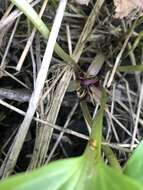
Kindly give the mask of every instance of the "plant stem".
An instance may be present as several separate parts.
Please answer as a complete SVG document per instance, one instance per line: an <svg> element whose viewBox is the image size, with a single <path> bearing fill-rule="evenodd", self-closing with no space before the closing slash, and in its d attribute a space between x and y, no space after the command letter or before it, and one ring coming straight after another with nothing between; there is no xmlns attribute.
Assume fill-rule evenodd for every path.
<svg viewBox="0 0 143 190"><path fill-rule="evenodd" d="M91 134L90 138L93 139L95 139L96 146L95 150L96 154L96 158L99 162L101 159L101 151L102 135L103 120L104 114L104 109L106 105L106 101L107 99L105 90L103 88L102 93L102 94L100 102L100 108L96 115L94 120L93 121Z"/></svg>
<svg viewBox="0 0 143 190"><path fill-rule="evenodd" d="M122 169L115 155L112 150L109 146L102 145L102 149L105 154L106 155L111 166L115 168L117 170L122 173Z"/></svg>
<svg viewBox="0 0 143 190"><path fill-rule="evenodd" d="M143 65L142 64L140 65L131 65L121 66L117 67L117 71L124 72L143 72Z"/></svg>
<svg viewBox="0 0 143 190"><path fill-rule="evenodd" d="M102 138L104 142L104 137L103 139L102 135L103 117L104 109L106 102L106 96L104 99L105 102L102 102L101 100L101 107L97 114L95 119L93 121L91 116L87 105L86 102L81 102L81 107L84 118L90 127L91 127L92 131L90 139L93 139L92 140L92 142L95 142L93 141L94 139L97 144L96 146L98 146L98 150L96 149L94 150L93 148L94 153L92 154L98 154L98 156L94 156L95 159L99 158L98 159L100 162L101 160L101 138ZM106 155L111 166L115 168L120 172L122 172L121 166L120 165L118 161L111 148L107 146L102 146L102 148L105 154ZM87 155L91 158L91 151L89 151L90 147L90 143L89 143L85 152L86 153L87 151ZM99 116L101 120L100 122L99 120ZM104 98L100 99L103 100L103 99ZM91 140L89 140L89 141L90 142Z"/></svg>
<svg viewBox="0 0 143 190"><path fill-rule="evenodd" d="M11 0L11 2L19 8L28 18L33 24L35 27L41 34L45 39L48 39L49 35L50 32L48 28L45 24L40 18L36 12L30 5L26 0ZM69 62L73 64L76 62L72 59L72 57L67 54L58 44L57 42L54 49L58 56L64 60L65 62Z"/></svg>

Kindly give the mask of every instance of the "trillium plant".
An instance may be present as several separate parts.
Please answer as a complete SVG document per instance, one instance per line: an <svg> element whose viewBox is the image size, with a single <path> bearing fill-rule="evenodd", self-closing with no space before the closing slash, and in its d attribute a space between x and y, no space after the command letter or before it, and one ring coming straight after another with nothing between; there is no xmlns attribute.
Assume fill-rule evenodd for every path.
<svg viewBox="0 0 143 190"><path fill-rule="evenodd" d="M133 154L122 169L111 150L106 147L102 147L102 129L103 123L104 113L106 109L106 104L107 98L105 89L103 89L101 98L100 103L100 108L97 113L95 118L89 122L89 125L92 124L92 130L89 141L86 148L84 153L79 157L65 159L53 162L38 169L34 171L21 174L14 176L0 182L0 189L5 190L52 190L102 190L122 190L120 189L129 190L143 190L143 172L142 174L143 166L142 158L143 156L143 143L142 141ZM102 150L106 154L110 164L107 166L104 162L102 155ZM85 119L89 119L86 115L84 113Z"/></svg>
<svg viewBox="0 0 143 190"><path fill-rule="evenodd" d="M143 140L140 143L123 167L121 167L116 157L110 148L102 143L104 141L102 133L103 123L107 109L107 100L106 89L102 88L101 91L101 96L99 102L99 108L95 116L92 120L87 104L82 111L84 118L86 122L91 129L91 133L86 148L84 152L81 156L73 158L66 159L55 161L31 172L27 172L13 176L0 181L0 190L123 190L143 190L143 145ZM42 35L44 37L48 39L49 31L47 27L34 10L29 4L27 0L11 0L11 2L17 6L29 19L33 23L36 28ZM113 0L116 8L116 17L122 18L128 15L132 10L137 9L143 9L143 0ZM62 48L56 43L55 52L66 62L74 62L70 56L66 54ZM133 67L119 67L118 70L124 71L129 70ZM76 0L80 4L88 4L88 1ZM142 65L139 67L134 67L135 70L143 71ZM37 18L35 19L33 18L33 14ZM64 56L61 56L63 52ZM39 24L36 23L38 20ZM104 161L106 158L106 162Z"/></svg>

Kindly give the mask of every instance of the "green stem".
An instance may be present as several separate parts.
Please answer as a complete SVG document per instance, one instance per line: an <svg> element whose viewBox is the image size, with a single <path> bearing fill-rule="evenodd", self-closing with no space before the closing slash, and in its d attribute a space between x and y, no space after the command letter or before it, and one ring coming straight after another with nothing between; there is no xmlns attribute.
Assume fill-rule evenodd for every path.
<svg viewBox="0 0 143 190"><path fill-rule="evenodd" d="M102 137L102 133L103 121L104 113L104 109L106 105L106 101L107 99L105 90L103 88L102 93L102 94L100 102L100 108L95 117L93 121L92 129L90 138L92 139L90 140L95 139L96 145L96 150L95 148L96 155L96 159L100 161L101 159L101 151Z"/></svg>
<svg viewBox="0 0 143 190"><path fill-rule="evenodd" d="M45 24L35 11L26 0L11 0L11 2L19 8L28 18L33 24L35 27L41 34L45 39L48 39L50 31L49 30ZM58 56L64 60L65 62L69 62L73 64L76 62L58 45L58 43L55 44L55 49L54 49Z"/></svg>
<svg viewBox="0 0 143 190"><path fill-rule="evenodd" d="M90 127L91 129L92 127L93 121L91 115L90 115L88 107L86 102L85 101L81 101L80 104L81 109L85 120Z"/></svg>
<svg viewBox="0 0 143 190"><path fill-rule="evenodd" d="M101 99L101 107L97 114L95 119L93 121L91 116L87 105L86 102L82 102L80 103L82 111L84 118L88 124L92 129L92 131L91 136L89 141L91 141L91 139L95 139L97 144L96 144L98 148L99 149L95 149L95 152L92 154L96 154L94 156L94 158L99 159L96 161L101 161L101 140L102 138L104 142L104 137L103 139L102 134L103 118L104 108L106 104L106 95L103 96L105 97ZM115 155L110 147L106 146L102 146L102 148L109 161L110 165L117 169L119 172L123 172L122 171L121 167ZM90 143L89 143L86 149L85 153L91 158L92 151L90 151Z"/></svg>
<svg viewBox="0 0 143 190"><path fill-rule="evenodd" d="M122 173L122 169L115 155L112 150L109 146L102 145L102 149L105 154L106 155L111 166L115 168L117 170Z"/></svg>
<svg viewBox="0 0 143 190"><path fill-rule="evenodd" d="M134 72L138 71L139 72L143 72L143 65L142 64L140 65L133 65L123 66L119 66L117 69L117 71L124 72Z"/></svg>

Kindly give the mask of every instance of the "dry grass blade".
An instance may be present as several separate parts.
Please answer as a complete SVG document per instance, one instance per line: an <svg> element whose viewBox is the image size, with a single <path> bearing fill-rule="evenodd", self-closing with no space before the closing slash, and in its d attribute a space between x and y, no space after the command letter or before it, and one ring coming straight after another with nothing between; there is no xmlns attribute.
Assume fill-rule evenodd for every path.
<svg viewBox="0 0 143 190"><path fill-rule="evenodd" d="M72 71L70 67L68 65L64 73L55 91L52 103L51 102L51 107L47 116L46 121L51 122L49 123L55 124L55 122L56 122L60 107L64 97L66 91L69 84L70 80L72 76ZM35 156L34 153L29 168L32 169L35 167L39 167L40 165L44 164L46 157L47 151L49 147L50 142L53 131L53 128L49 128L49 126L48 125L44 125L40 130L38 135L41 137L40 140L40 142L35 144L35 148L37 151Z"/></svg>
<svg viewBox="0 0 143 190"><path fill-rule="evenodd" d="M17 65L16 68L17 71L20 71L25 59L27 55L29 50L34 38L36 31L37 31L36 28L33 28L33 29L30 36L27 41L26 45L24 49ZM43 3L43 4L40 11L39 16L41 18L47 5L48 1L49 0L45 0Z"/></svg>
<svg viewBox="0 0 143 190"><path fill-rule="evenodd" d="M61 132L62 132L78 137L82 139L88 140L89 138L89 137L85 135L69 129L63 129L63 127L56 125L44 120L42 120L36 117L33 117L33 120L41 124L43 124L49 126L49 127L57 130ZM0 99L0 104L19 114L23 116L27 115L26 114L25 112L11 105Z"/></svg>
<svg viewBox="0 0 143 190"><path fill-rule="evenodd" d="M118 66L119 66L121 59L126 47L127 47L128 43L133 31L136 24L136 21L135 21L133 26L132 26L131 30L128 35L126 39L125 40L124 44L123 44L122 48L117 56L115 63L113 68L109 79L107 85L107 87L110 87L113 80Z"/></svg>
<svg viewBox="0 0 143 190"><path fill-rule="evenodd" d="M104 0L97 0L97 2L96 2L94 7L93 7L92 11L89 16L84 27L79 39L74 50L73 55L74 56L72 56L75 61L75 62L79 62L78 61L82 53L85 46L86 41L87 42L92 31L92 29L94 25L95 21L97 18L99 12L104 2Z"/></svg>
<svg viewBox="0 0 143 190"><path fill-rule="evenodd" d="M84 47L87 41L88 41L89 35L92 31L92 28L94 24L100 9L104 1L105 0L98 0L95 5L86 22L82 32L78 41L75 48L74 52L72 56L77 63L82 53ZM60 80L59 84L57 88L58 90L58 91L56 91L54 95L54 99L52 103L52 107L49 111L49 113L47 117L47 121L49 121L55 124L58 114L60 106L61 106L62 100L67 88L68 88L70 80L72 76L72 72L74 71L67 70L66 76L64 80L65 80L66 83L65 88L62 92L60 90L62 88L62 84ZM36 166L41 166L39 165L44 164L49 146L49 142L50 143L53 130L54 129L51 129L46 126L42 129L43 133L42 137L39 143L36 148L40 153L38 158L37 156L37 160L33 156L32 162L30 166L30 168L32 168ZM59 90L62 93L60 94L61 98L58 98L59 91L58 93ZM40 158L40 161L38 161L39 160ZM62 78L61 80L63 80ZM35 163L36 161L36 165Z"/></svg>
<svg viewBox="0 0 143 190"><path fill-rule="evenodd" d="M64 131L62 131L59 136L52 149L46 161L47 164L51 159L57 147L60 142L63 135L64 135ZM77 110L78 102L76 102L68 116L66 121L63 127L63 129L66 129L69 124L70 121L72 117L75 112L76 108Z"/></svg>
<svg viewBox="0 0 143 190"><path fill-rule="evenodd" d="M9 175L12 172L15 165L22 146L29 128L31 122L37 107L44 85L52 56L54 49L54 48L58 34L61 24L63 16L67 1L65 0L61 1L60 0L59 6L51 32L49 38L45 52L42 64L39 72L37 78L36 82L35 89L31 97L28 109L25 117L18 131L13 144L9 151L9 155L6 159L6 163L3 164L0 172L3 177L5 177Z"/></svg>
<svg viewBox="0 0 143 190"><path fill-rule="evenodd" d="M13 38L15 34L17 27L19 23L20 17L17 19L12 32L8 43L4 54L2 59L1 64L0 66L2 70L4 70L6 66L6 62L7 64L6 59L7 55L10 48L11 44L13 40Z"/></svg>
<svg viewBox="0 0 143 190"><path fill-rule="evenodd" d="M102 0L90 1L88 6L82 6L76 2L68 1L66 9L61 8L60 14L56 10L60 1L38 0L11 0L18 8L24 12L24 15L18 10L6 0L3 4L3 9L0 3L0 16L1 14L0 27L1 31L0 38L0 59L1 63L0 72L1 76L0 81L0 121L1 129L0 136L1 140L0 147L2 147L0 161L1 161L0 176L6 177L12 172L17 174L22 171L32 170L53 160L57 160L62 158L81 155L83 151L91 133L92 120L98 112L102 86L105 87L108 94L108 100L105 112L103 131L103 147L104 157L111 166L123 165L132 151L137 145L142 137L143 118L142 99L143 94L142 79L143 64L142 31L141 23L143 22L140 11L136 10L131 14L131 18L117 19L113 16L114 12L114 1L106 1ZM30 16L31 11L26 12L26 8L21 6L23 1L28 8L33 10L38 20L42 17L41 22L44 26L46 32L45 38L37 26L34 18ZM53 21L57 12L58 19L56 29L60 30L59 34L54 32L52 42L49 49L47 41L52 28L51 36L54 28ZM113 156L115 150L115 160L110 159L110 152ZM68 0L61 0L60 3L65 2ZM14 27L9 30L12 25Z"/></svg>
<svg viewBox="0 0 143 190"><path fill-rule="evenodd" d="M13 7L13 4L10 4L8 8L3 16L0 21L1 23L3 19L4 21L5 17L6 19L7 17L11 11ZM3 40L4 37L7 32L7 31L9 27L4 28L1 32L0 37L0 47L1 47Z"/></svg>
<svg viewBox="0 0 143 190"><path fill-rule="evenodd" d="M137 134L137 130L140 116L142 104L143 96L143 85L142 83L141 87L139 99L138 107L137 111L135 124L132 138L131 146L131 150L133 150L135 139L135 138Z"/></svg>
<svg viewBox="0 0 143 190"><path fill-rule="evenodd" d="M11 26L11 25L15 19L22 15L24 13L20 12L22 11L16 10L14 11L6 17L0 20L0 30L4 29L6 27ZM37 0L33 1L35 0L30 0L29 3L32 2L31 5L32 6L34 6L40 2L42 0Z"/></svg>

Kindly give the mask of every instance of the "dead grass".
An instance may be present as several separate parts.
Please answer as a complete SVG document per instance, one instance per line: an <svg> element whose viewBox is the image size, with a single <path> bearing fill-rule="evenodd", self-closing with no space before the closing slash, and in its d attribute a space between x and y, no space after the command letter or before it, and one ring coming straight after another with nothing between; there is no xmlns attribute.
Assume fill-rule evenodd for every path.
<svg viewBox="0 0 143 190"><path fill-rule="evenodd" d="M75 140L77 144L76 149L80 146L84 147L90 133L88 121L84 122L80 106L82 102L87 104L91 117L95 115L98 108L98 98L100 98L100 86L106 86L108 93L108 103L103 132L105 140L102 145L112 148L121 164L125 162L129 153L133 150L142 138L142 128L143 124L142 111L142 95L143 91L142 76L140 72L125 73L116 71L119 65L131 65L142 64L143 59L141 38L136 48L132 49L133 44L141 30L141 25L137 26L140 15L138 15L132 19L118 20L114 18L114 8L110 0L108 3L103 0L99 0L95 2L91 1L88 7L78 5L73 2L68 2L62 23L59 22L60 31L58 36L57 41L66 52L71 56L75 63L66 62L54 53L51 59L49 55L50 49L47 42L33 27L22 13L10 4L5 2L2 10L0 24L0 56L1 60L0 69L0 101L1 107L0 116L1 134L2 142L0 143L1 149L1 166L0 173L1 177L5 177L15 171L28 170L38 167L52 160L70 156L70 148L74 146ZM40 15L48 26L52 29L52 25L56 12L58 6L58 2L50 1L43 1L33 0L32 4L37 11L41 10ZM89 74L89 67L98 70L93 78L97 78L99 84L92 91L89 85L85 86L80 84L80 93L76 86L80 82L82 77L84 83L91 81ZM105 61L101 68L96 66L90 66L99 62L96 56L103 55ZM23 166L22 154L26 159L26 166ZM23 148L28 145L28 152ZM80 155L80 151L74 150L71 155L77 151ZM71 144L68 149L66 144ZM78 124L78 130L75 129Z"/></svg>

